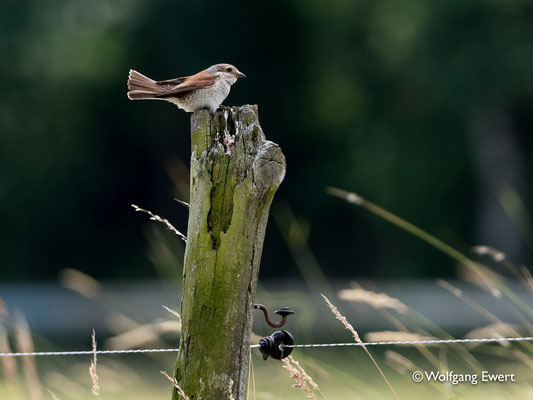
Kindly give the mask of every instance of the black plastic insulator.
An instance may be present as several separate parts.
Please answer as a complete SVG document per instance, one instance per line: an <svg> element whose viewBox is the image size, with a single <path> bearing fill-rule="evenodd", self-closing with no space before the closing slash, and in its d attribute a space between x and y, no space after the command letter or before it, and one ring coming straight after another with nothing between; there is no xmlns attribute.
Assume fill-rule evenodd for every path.
<svg viewBox="0 0 533 400"><path fill-rule="evenodd" d="M283 331L276 331L270 336L265 337L261 339L259 343L261 352L265 361L269 356L275 359L281 360L291 354L293 347L282 347L285 346L290 346L294 345L294 339L290 333L286 331L282 330Z"/></svg>

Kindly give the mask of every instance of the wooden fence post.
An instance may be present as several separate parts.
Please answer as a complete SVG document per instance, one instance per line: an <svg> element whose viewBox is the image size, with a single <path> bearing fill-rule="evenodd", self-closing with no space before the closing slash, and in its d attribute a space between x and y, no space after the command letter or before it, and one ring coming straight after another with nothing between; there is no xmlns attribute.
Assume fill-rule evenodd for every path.
<svg viewBox="0 0 533 400"><path fill-rule="evenodd" d="M257 106L246 105L239 107L223 107L211 116L206 110L195 111L191 118L190 211L188 225L183 277L183 295L181 304L182 330L179 353L173 376L190 399L220 400L229 398L230 390L236 400L246 400L247 390L253 305L264 238L270 206L274 195L284 177L286 168L285 159L278 145L266 140L259 123ZM174 390L172 399L181 399L180 395Z"/></svg>

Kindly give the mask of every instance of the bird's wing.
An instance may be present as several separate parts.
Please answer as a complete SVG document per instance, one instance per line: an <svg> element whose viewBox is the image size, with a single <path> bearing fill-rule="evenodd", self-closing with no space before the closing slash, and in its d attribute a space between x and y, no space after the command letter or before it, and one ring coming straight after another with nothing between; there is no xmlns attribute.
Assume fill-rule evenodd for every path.
<svg viewBox="0 0 533 400"><path fill-rule="evenodd" d="M156 84L165 88L166 89L170 89L182 83L183 83L184 80L188 78L188 76L184 77L181 77L173 79L166 80L156 81Z"/></svg>
<svg viewBox="0 0 533 400"><path fill-rule="evenodd" d="M216 76L206 71L202 71L194 75L163 81L158 81L157 84L167 89L156 97L168 97L172 97L184 94L191 91L212 86L216 80Z"/></svg>

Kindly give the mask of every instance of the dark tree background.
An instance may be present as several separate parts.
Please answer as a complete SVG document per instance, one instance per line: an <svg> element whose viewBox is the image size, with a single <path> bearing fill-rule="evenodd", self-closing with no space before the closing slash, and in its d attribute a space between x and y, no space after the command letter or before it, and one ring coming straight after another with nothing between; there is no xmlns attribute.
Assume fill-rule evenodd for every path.
<svg viewBox="0 0 533 400"><path fill-rule="evenodd" d="M531 199L533 104L533 5L530 1L314 0L255 2L238 1L34 0L4 0L0 15L0 278L5 279L54 279L63 268L77 268L100 278L153 278L160 251L180 251L178 241L154 230L146 218L130 209L133 202L168 218L185 232L187 213L172 197L187 198L189 146L189 116L170 104L158 102L130 102L126 97L127 72L132 67L158 80L194 73L217 62L232 62L249 76L235 85L225 105L259 104L262 126L268 138L280 144L287 158L288 174L274 202L274 210L292 210L327 276L420 277L454 274L454 264L436 251L374 216L326 195L325 186L336 186L359 193L466 252L472 244L490 244L508 253L517 263L532 261ZM271 218L264 250L262 276L299 273L275 220ZM153 243L165 240L177 244L162 248Z"/></svg>

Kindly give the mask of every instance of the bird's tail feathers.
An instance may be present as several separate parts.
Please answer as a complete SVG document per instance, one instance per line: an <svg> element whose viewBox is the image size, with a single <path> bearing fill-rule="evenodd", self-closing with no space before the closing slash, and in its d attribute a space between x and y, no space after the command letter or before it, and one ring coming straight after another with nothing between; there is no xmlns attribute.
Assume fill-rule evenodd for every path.
<svg viewBox="0 0 533 400"><path fill-rule="evenodd" d="M133 100L142 99L156 99L165 89L157 84L156 81L149 78L134 70L130 70L128 80L128 87L129 91L127 94L129 99Z"/></svg>

